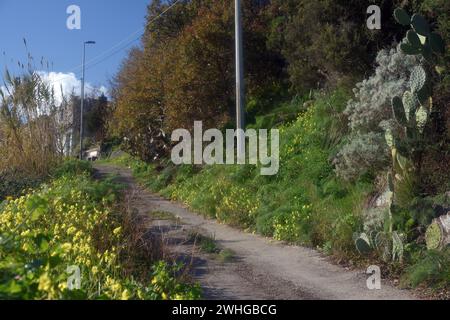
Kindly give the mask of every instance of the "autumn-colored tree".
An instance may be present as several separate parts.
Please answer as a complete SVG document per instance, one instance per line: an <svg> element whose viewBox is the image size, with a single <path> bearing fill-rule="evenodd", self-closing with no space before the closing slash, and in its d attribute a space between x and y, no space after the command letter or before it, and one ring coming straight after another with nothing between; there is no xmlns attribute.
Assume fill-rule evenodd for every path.
<svg viewBox="0 0 450 320"><path fill-rule="evenodd" d="M146 160L151 160L161 157L168 150L167 139L171 130L178 128L192 129L194 121L203 121L206 127L221 128L234 117L235 88L234 61L234 0L193 0L179 3L160 17L160 13L164 12L173 2L165 3L154 1L148 8L147 24L141 47L132 50L115 79L113 89L115 133L124 139L124 144L128 150ZM268 1L246 1L244 6L245 50L247 90L249 95L258 94L278 79L280 58L276 52L267 49L265 31L271 20L263 13Z"/></svg>
<svg viewBox="0 0 450 320"><path fill-rule="evenodd" d="M203 121L206 127L222 127L227 121L230 114L230 108L232 104L234 75L233 70L233 8L229 6L229 1L214 1L211 6L200 8L197 16L190 25L186 27L180 35L173 42L172 70L166 76L165 83L166 94L165 99L166 117L166 125L169 130L180 128L192 128L194 121Z"/></svg>

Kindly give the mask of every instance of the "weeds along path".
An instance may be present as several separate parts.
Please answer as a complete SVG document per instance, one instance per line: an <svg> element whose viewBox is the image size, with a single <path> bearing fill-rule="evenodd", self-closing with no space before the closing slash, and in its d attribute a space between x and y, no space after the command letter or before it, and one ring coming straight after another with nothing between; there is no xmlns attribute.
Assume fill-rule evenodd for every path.
<svg viewBox="0 0 450 320"><path fill-rule="evenodd" d="M142 188L134 181L130 170L109 165L95 165L100 178L112 174L118 176L118 181L126 185L131 207L140 214L148 217L148 227L152 234L162 238L168 252L190 264L192 277L202 285L205 299L251 299L272 299L283 300L328 299L332 300L341 299L379 299L383 300L406 299L415 299L408 291L399 290L383 282L381 290L369 290L366 283L368 276L362 272L350 271L332 264L324 257L314 250L296 246L288 246L276 241L243 232L207 219L191 212L180 204L168 201Z"/></svg>

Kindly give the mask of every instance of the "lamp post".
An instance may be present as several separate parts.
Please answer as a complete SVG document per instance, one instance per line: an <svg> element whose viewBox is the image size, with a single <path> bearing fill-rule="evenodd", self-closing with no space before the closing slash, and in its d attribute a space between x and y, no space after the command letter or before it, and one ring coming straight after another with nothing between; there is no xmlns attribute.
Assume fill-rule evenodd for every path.
<svg viewBox="0 0 450 320"><path fill-rule="evenodd" d="M81 82L82 80L81 89L81 98L80 119L80 160L83 160L83 126L84 106L84 102L85 94L84 96L85 78L85 57L86 45L89 44L94 44L97 42L93 41L85 41L83 44L83 48L82 67L82 77Z"/></svg>
<svg viewBox="0 0 450 320"><path fill-rule="evenodd" d="M235 0L235 37L236 45L235 43L236 63L236 115L237 137L237 150L238 158L245 158L245 134L242 132L245 128L245 100L244 83L243 50L242 27L242 23L241 0Z"/></svg>

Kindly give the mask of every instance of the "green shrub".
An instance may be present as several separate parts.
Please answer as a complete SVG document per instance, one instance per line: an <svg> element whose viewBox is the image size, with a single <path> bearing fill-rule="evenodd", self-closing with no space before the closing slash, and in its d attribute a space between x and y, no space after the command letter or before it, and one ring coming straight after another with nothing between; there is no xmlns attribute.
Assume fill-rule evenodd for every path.
<svg viewBox="0 0 450 320"><path fill-rule="evenodd" d="M74 176L82 174L93 174L93 169L91 163L87 161L81 161L74 159L68 159L58 166L51 172L51 176L55 178L59 178L67 175L70 176Z"/></svg>
<svg viewBox="0 0 450 320"><path fill-rule="evenodd" d="M5 199L9 197L17 197L21 195L26 189L37 187L43 180L43 178L35 177L31 177L27 175L17 171L6 171L1 173L0 174L0 202Z"/></svg>
<svg viewBox="0 0 450 320"><path fill-rule="evenodd" d="M412 266L408 268L402 280L403 284L408 286L415 287L425 284L436 289L449 289L450 279L450 249L442 252L438 251L426 251L419 254Z"/></svg>
<svg viewBox="0 0 450 320"><path fill-rule="evenodd" d="M390 15L383 15L383 27L382 31L369 30L366 25L367 16L365 14L369 5L368 1L352 0L304 0L300 1L292 0L276 0L271 2L273 12L278 13L272 27L269 42L273 47L281 50L288 63L288 72L292 86L299 92L309 91L320 85L328 84L334 86L343 80L362 76L369 69L375 58L377 50L386 46L403 30ZM392 12L396 6L405 1L396 0L392 1L379 1L382 12Z"/></svg>

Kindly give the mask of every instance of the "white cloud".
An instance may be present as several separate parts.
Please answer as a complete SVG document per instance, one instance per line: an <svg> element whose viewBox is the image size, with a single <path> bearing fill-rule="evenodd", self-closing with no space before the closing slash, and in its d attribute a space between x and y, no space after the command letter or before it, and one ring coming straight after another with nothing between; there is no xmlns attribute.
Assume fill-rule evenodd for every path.
<svg viewBox="0 0 450 320"><path fill-rule="evenodd" d="M76 95L81 95L81 79L78 79L74 73L53 72L39 71L37 72L42 79L53 86L55 94L55 98L58 103L62 101L62 95L69 96L73 93ZM105 86L95 87L90 83L86 81L85 86L85 95L89 95L91 93L96 89L107 96L108 89Z"/></svg>
<svg viewBox="0 0 450 320"><path fill-rule="evenodd" d="M62 95L68 97L73 93L79 96L81 95L81 79L78 79L74 73L52 72L41 71L37 71L40 77L47 83L53 86L54 90L56 103L59 104L62 102ZM95 87L90 83L86 81L85 86L85 94L86 96L96 90L101 94L102 93L106 96L108 96L108 90L105 86ZM6 90L5 86L0 86L0 90L6 95L8 95L8 91Z"/></svg>

